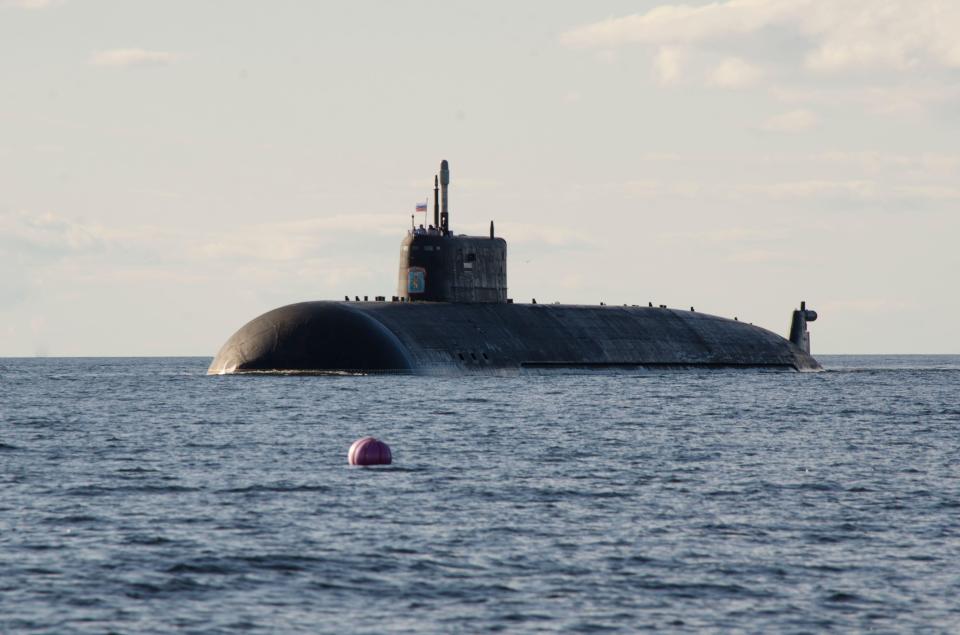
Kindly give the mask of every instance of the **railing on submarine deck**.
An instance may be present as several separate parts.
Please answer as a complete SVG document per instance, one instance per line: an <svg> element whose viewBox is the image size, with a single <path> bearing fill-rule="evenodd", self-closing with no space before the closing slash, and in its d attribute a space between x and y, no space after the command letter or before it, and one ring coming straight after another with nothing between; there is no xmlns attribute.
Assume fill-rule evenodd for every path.
<svg viewBox="0 0 960 635"><path fill-rule="evenodd" d="M438 229L431 225L427 228L424 228L421 224L421 226L408 230L407 231L407 235L424 235L439 236L443 235L442 231Z"/></svg>

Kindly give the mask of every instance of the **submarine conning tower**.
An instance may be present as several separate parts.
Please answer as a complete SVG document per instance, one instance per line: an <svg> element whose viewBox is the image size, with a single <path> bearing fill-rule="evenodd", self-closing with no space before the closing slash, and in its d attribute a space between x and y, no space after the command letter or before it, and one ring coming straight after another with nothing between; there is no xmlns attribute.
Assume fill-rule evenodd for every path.
<svg viewBox="0 0 960 635"><path fill-rule="evenodd" d="M494 236L494 226L491 220L489 236L475 236L457 235L450 230L448 196L450 176L448 161L442 160L438 180L435 176L434 215L435 225L413 227L402 240L398 280L398 296L408 302L507 303L506 240Z"/></svg>

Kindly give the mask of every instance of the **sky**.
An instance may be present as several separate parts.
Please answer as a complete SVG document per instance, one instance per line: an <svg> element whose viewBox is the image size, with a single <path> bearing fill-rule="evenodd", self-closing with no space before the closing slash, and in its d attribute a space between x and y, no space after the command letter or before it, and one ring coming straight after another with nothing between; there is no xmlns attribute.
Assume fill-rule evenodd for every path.
<svg viewBox="0 0 960 635"><path fill-rule="evenodd" d="M399 247L417 202L429 198L441 158L451 161L450 228L459 233L484 233L491 219L508 243L508 293L518 302L665 304L750 321L786 336L791 310L804 300L821 315L810 327L813 353L959 353L960 183L960 2L945 0L524 1L297 2L284 0L0 0L0 356L213 355L238 327L266 310L297 301L395 294Z"/></svg>

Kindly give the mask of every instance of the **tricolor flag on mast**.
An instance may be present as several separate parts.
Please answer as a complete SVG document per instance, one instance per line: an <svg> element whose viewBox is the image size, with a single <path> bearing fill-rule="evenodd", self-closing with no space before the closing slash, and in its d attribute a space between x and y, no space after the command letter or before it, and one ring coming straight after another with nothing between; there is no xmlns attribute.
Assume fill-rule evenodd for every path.
<svg viewBox="0 0 960 635"><path fill-rule="evenodd" d="M427 202L426 201L422 203L418 203L417 202L415 211L417 212L421 212L426 213L428 208Z"/></svg>

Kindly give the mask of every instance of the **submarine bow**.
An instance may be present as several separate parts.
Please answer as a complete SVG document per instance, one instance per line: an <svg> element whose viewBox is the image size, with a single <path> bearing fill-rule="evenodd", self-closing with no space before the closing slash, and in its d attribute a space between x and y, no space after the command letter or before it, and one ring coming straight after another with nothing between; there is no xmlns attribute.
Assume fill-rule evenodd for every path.
<svg viewBox="0 0 960 635"><path fill-rule="evenodd" d="M315 301L292 304L272 310L252 320L238 330L221 348L208 370L208 374L291 371L296 372L368 372L373 371L408 372L414 369L409 353L392 332L377 321L347 303Z"/></svg>

